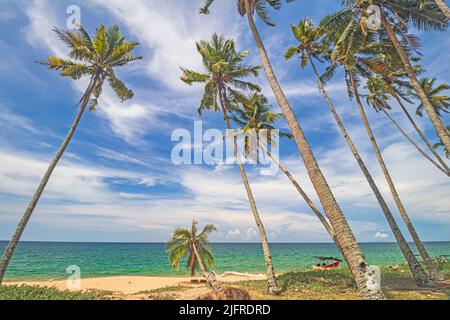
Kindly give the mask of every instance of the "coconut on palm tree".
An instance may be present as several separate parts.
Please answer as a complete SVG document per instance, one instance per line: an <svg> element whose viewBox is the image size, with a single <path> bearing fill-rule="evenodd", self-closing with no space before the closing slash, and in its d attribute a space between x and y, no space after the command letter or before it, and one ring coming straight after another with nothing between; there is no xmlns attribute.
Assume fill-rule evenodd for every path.
<svg viewBox="0 0 450 320"><path fill-rule="evenodd" d="M6 249L0 264L0 285L2 281L9 263L24 231L50 179L53 172L73 137L83 115L88 107L90 111L94 111L106 80L122 102L133 98L133 91L127 88L125 84L116 76L115 69L142 58L131 55L132 51L137 47L138 43L129 41L122 37L118 25L107 28L102 25L97 28L95 36L91 38L85 29L81 27L78 31L55 30L61 41L65 43L70 49L67 59L51 56L41 63L49 69L59 71L61 76L77 80L88 77L89 83L79 103L79 109L74 121L63 142L49 165L19 223L13 236Z"/></svg>
<svg viewBox="0 0 450 320"><path fill-rule="evenodd" d="M190 228L177 228L172 235L170 240L166 244L166 250L169 255L169 260L172 268L179 270L180 264L183 259L187 256L186 268L190 271L191 276L195 276L197 268L200 268L201 272L214 292L218 293L221 289L221 285L216 279L213 273L208 272L208 268L214 268L215 264L215 260L213 255L209 237L211 233L217 230L215 225L210 224L206 225L201 232L198 232L197 227L197 221L193 220L192 224Z"/></svg>
<svg viewBox="0 0 450 320"><path fill-rule="evenodd" d="M260 67L245 65L243 62L244 58L248 55L248 51L237 52L235 48L235 44L233 40L226 40L222 37L214 33L210 42L204 41L197 42L197 49L202 58L205 69L204 73L183 69L182 81L190 85L195 83L204 85L204 93L198 110L201 115L203 110L217 111L221 111L228 130L232 130L229 114L229 103L233 97L240 95L242 90L260 91L258 86L246 80L247 76L256 76ZM265 229L257 208L244 166L241 160L235 139L233 137L233 143L234 153L246 191L254 219L257 226L262 244L268 279L268 293L274 295L278 293L276 278L269 246Z"/></svg>
<svg viewBox="0 0 450 320"><path fill-rule="evenodd" d="M416 283L421 286L425 286L429 284L429 279L412 252L383 196L344 125L331 100L326 90L325 85L320 77L314 61L322 62L326 60L329 50L327 39L322 37L322 31L314 26L313 22L309 19L303 19L296 25L292 25L292 30L295 37L299 43L295 46L289 48L286 52L286 59L290 59L295 55L299 55L301 68L305 68L310 63L316 78L318 86L325 99L342 135L346 141L351 151L375 196L383 212L402 252L404 254Z"/></svg>
<svg viewBox="0 0 450 320"><path fill-rule="evenodd" d="M278 9L281 7L281 0L237 0L238 13L242 16L246 16L250 28L261 58L262 64L271 88L289 126L294 139L304 163L313 186L317 193L323 208L335 233L336 239L350 268L355 279L356 284L363 297L369 299L386 299L379 285L368 285L368 283L375 283L373 276L369 271L369 266L343 213L313 153L309 143L277 78L274 72L267 52L254 20L255 12L263 22L269 25L273 25L269 16L269 8ZM200 13L207 13L214 0L204 0L204 5ZM293 2L290 0L286 0L286 2Z"/></svg>

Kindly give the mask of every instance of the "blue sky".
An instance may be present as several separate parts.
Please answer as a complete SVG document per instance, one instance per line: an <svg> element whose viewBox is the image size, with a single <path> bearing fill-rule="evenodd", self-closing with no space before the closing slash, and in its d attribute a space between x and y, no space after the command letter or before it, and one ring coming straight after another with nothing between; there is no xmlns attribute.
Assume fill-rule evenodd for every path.
<svg viewBox="0 0 450 320"><path fill-rule="evenodd" d="M186 225L195 217L202 223L215 223L219 230L212 240L224 242L254 242L258 239L237 166L173 165L170 156L175 143L171 142L172 131L181 127L193 131L194 121L203 120L203 128L223 128L222 117L212 113L199 117L196 112L202 89L181 84L179 65L201 71L201 62L195 48L195 41L209 39L213 31L235 39L239 49L250 49L248 63L260 64L247 24L235 12L234 1L217 1L210 16L198 15L198 1L88 0L82 1L0 0L0 57L0 239L9 239L39 180L76 114L75 106L87 81L74 82L47 71L35 62L50 54L62 56L67 52L51 30L53 26L64 28L68 16L65 11L69 5L79 5L83 24L91 33L100 22L107 25L118 23L127 36L142 43L137 52L145 58L118 74L135 90L135 99L122 105L110 90L106 90L96 111L85 115L75 137L55 173L24 235L24 240L64 241L166 241L174 227ZM293 41L289 25L307 16L317 20L336 9L338 1L318 0L313 2L301 0L272 15L278 27L270 28L258 23L275 69L323 170L359 241L390 241L394 240L372 194L315 86L311 70L299 70L298 61L284 62L283 52ZM379 113L369 110L369 117L403 201L419 232L425 240L450 240L449 180L417 153ZM323 228L281 173L274 177L262 176L260 168L249 166L249 178L271 242L324 242L329 240ZM350 133L401 225L401 221L376 160L354 103L348 100L342 80L340 75L327 87ZM424 66L442 82L450 82L450 69L445 55L450 49L448 33L429 33L422 35ZM284 140L281 144L281 160L292 171L314 200L318 203L294 143ZM261 84L265 93L275 104L263 74L255 81ZM418 121L429 137L436 141L426 118ZM402 114L395 109L392 115L412 133ZM197 148L193 141L188 147ZM280 129L287 125L280 121Z"/></svg>

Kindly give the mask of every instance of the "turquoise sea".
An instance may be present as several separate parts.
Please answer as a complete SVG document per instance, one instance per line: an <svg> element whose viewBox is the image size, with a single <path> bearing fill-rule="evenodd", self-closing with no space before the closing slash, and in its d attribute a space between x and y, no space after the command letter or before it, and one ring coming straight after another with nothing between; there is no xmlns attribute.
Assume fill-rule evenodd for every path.
<svg viewBox="0 0 450 320"><path fill-rule="evenodd" d="M76 265L80 267L82 277L93 277L127 275L143 275L152 276L182 275L186 274L185 269L181 268L178 272L170 269L163 243L67 243L45 242L23 242L19 246L7 272L6 279L12 280L51 279L62 279L67 278L66 270L67 266ZM274 264L277 272L304 269L308 269L318 262L314 256L340 256L333 244L291 243L276 243L271 245ZM249 272L253 273L264 272L265 267L260 244L238 243L218 243L212 245L217 265L216 272L221 273L225 271ZM378 265L399 264L405 261L395 243L366 243L361 245L369 263ZM450 256L450 242L430 242L425 244L432 256ZM6 246L7 242L0 242L0 253Z"/></svg>

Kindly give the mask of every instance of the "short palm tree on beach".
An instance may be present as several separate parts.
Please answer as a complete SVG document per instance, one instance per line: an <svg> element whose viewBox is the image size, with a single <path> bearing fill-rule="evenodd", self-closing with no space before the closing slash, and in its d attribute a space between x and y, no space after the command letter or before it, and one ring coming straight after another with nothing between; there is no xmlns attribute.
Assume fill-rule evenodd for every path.
<svg viewBox="0 0 450 320"><path fill-rule="evenodd" d="M208 238L211 233L217 230L215 225L210 224L206 225L200 233L198 233L197 226L197 221L193 220L192 224L190 228L177 228L172 235L170 240L166 245L166 250L169 254L169 260L172 267L178 270L181 262L183 258L187 257L187 262L186 266L189 271L190 269L191 276L195 276L197 268L199 267L203 275L214 292L219 292L221 289L220 283L216 279L213 273L208 272L208 268L213 268L215 265L215 260L212 253L211 245Z"/></svg>
<svg viewBox="0 0 450 320"><path fill-rule="evenodd" d="M246 51L236 52L235 43L232 39L225 40L221 35L213 34L211 41L200 41L197 45L197 49L202 58L205 70L202 72L197 72L192 70L182 69L183 73L181 80L189 85L196 84L200 84L204 85L204 93L198 110L201 115L203 110L221 112L228 130L232 130L230 118L230 102L234 97L242 95L242 91L261 91L258 86L246 80L249 76L257 76L260 67L244 64L244 60L250 52ZM274 295L278 293L275 272L265 229L257 208L253 193L249 183L246 171L240 157L235 138L233 141L234 154L238 165L254 219L257 226L262 245L268 278L268 290L269 294Z"/></svg>
<svg viewBox="0 0 450 320"><path fill-rule="evenodd" d="M97 28L95 35L92 39L83 27L76 31L54 30L60 38L70 49L67 59L51 56L41 64L52 70L59 71L61 76L77 80L87 77L89 81L88 86L78 104L78 112L74 121L62 144L51 162L21 219L0 263L0 284L1 284L9 263L24 231L50 179L53 172L73 137L83 115L88 107L90 111L94 111L103 88L103 84L107 81L118 97L123 102L133 97L133 91L127 88L123 81L117 78L114 70L142 58L133 56L131 52L137 47L138 43L128 41L122 37L118 26L106 27L102 25Z"/></svg>

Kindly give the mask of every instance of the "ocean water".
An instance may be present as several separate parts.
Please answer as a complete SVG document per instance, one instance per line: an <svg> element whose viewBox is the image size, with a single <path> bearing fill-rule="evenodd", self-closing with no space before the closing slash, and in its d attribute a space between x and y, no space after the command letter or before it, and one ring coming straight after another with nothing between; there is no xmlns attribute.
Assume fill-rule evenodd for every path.
<svg viewBox="0 0 450 320"><path fill-rule="evenodd" d="M6 275L6 279L11 280L54 279L64 279L68 277L66 270L68 266L75 265L81 268L81 277L95 277L125 275L169 276L187 275L184 263L179 271L171 270L163 243L66 243L44 242L22 242L17 249ZM270 244L275 268L279 272L294 270L308 269L318 262L315 256L328 256L341 257L334 244L288 243ZM265 268L261 245L245 243L233 244L213 244L213 252L216 259L216 272L232 271L258 273L264 272ZM362 248L370 264L381 265L397 264L404 263L404 258L395 243L362 243ZM432 256L450 255L450 242L433 242L425 244ZM0 242L0 253L6 246L7 242Z"/></svg>

